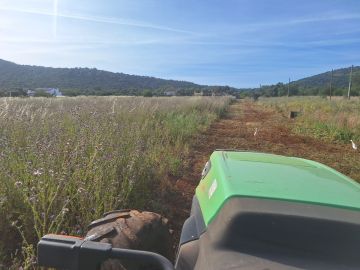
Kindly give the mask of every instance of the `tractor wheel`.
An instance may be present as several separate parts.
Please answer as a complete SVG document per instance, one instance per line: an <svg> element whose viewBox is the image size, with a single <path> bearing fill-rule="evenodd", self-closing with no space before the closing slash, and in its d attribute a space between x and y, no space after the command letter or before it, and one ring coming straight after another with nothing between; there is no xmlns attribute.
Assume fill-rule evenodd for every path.
<svg viewBox="0 0 360 270"><path fill-rule="evenodd" d="M120 248L141 250L154 252L162 255L171 260L173 259L173 255L172 238L168 226L168 220L160 215L152 212L132 210L117 210L104 214L104 217L91 223L88 228L89 230L86 236L90 238L93 241L97 241L105 243L110 243L113 247ZM112 259L103 263L101 269L104 270L111 270L124 269L128 270L133 269L152 269L147 265L142 265L137 262L123 261Z"/></svg>

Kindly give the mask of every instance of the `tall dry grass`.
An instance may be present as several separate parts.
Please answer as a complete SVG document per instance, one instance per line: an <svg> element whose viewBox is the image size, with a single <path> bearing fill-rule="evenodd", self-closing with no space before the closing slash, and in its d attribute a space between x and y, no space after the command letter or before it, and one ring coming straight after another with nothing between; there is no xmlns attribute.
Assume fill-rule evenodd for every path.
<svg viewBox="0 0 360 270"><path fill-rule="evenodd" d="M0 248L0 261L17 269L21 266L25 269L35 268L35 244L42 235L49 233L65 233L81 235L89 222L110 210L120 208L142 208L157 210L162 207L159 203L159 199L166 191L169 184L165 181L167 175L180 175L193 136L205 129L224 112L230 101L228 98L205 98L201 97L185 98L94 97L79 97L75 98L33 98L29 99L5 98L0 99Z"/></svg>
<svg viewBox="0 0 360 270"><path fill-rule="evenodd" d="M259 100L262 104L269 106L286 115L291 111L299 111L301 114L296 120L294 127L294 131L298 133L308 135L328 141L340 141L348 143L350 139L357 141L360 141L360 102L358 98L352 98L350 101L343 98L334 98L330 101L329 99L318 97L291 97L289 98L283 97L281 98L266 98Z"/></svg>

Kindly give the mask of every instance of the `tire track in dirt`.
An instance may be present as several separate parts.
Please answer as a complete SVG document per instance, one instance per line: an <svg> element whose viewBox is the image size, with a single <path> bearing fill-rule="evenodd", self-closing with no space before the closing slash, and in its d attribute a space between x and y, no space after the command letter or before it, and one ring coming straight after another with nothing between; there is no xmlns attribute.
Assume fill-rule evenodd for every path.
<svg viewBox="0 0 360 270"><path fill-rule="evenodd" d="M190 213L191 202L197 185L201 177L201 172L204 165L213 151L216 149L232 149L263 152L271 153L290 156L295 156L318 161L330 166L351 177L360 175L360 166L355 166L344 161L357 159L360 165L360 158L353 156L358 153L348 150L348 146L343 144L329 143L306 136L297 135L291 132L291 128L293 124L293 120L286 118L277 112L250 101L237 101L230 106L226 116L211 125L207 131L197 137L191 150L191 153L187 160L187 170L181 178L175 180L175 184L176 192L169 202L169 215L175 234L176 243L178 242L179 236L183 223ZM254 135L255 127L258 131L255 137Z"/></svg>

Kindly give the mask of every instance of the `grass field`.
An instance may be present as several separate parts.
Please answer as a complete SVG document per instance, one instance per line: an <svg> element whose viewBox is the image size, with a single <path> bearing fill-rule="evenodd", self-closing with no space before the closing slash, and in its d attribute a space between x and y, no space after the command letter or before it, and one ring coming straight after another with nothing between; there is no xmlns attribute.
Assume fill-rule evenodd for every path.
<svg viewBox="0 0 360 270"><path fill-rule="evenodd" d="M268 98L257 101L243 100L235 102L228 108L231 99L223 97L151 98L127 97L79 97L65 98L0 99L0 230L2 237L0 243L0 262L5 262L14 269L31 269L35 267L35 244L41 236L49 232L82 235L91 221L100 217L104 212L118 208L136 208L156 211L164 214L170 218L177 238L184 220L188 217L192 197L203 166L214 149L239 149L302 157L318 161L330 166L360 182L360 159L357 151L351 149L350 138L359 144L360 136L360 104L358 98L350 101L340 99L328 100L316 97ZM288 119L289 111L300 111L300 116L292 120ZM226 117L213 123L226 112ZM258 128L258 135L254 136L254 128Z"/></svg>
<svg viewBox="0 0 360 270"><path fill-rule="evenodd" d="M2 239L0 243L0 261L9 263L17 270L21 264L24 269L33 268L35 261L34 245L43 234L50 233L65 233L81 235L89 222L99 217L105 212L113 209L130 207L163 211L164 207L160 200L165 190L169 193L170 185L167 179L171 176L177 176L181 171L193 137L205 129L224 112L230 101L229 98L204 98L200 97L178 98L97 97L79 97L75 98L64 98L0 99L0 230Z"/></svg>
<svg viewBox="0 0 360 270"><path fill-rule="evenodd" d="M360 141L360 102L358 98L353 98L350 101L343 98L333 98L331 101L327 99L319 97L292 97L288 98L284 97L282 98L269 98L261 99L259 103L273 108L281 113L286 114L290 111L296 111L300 112L300 116L296 120L293 130L294 131L299 134L312 136L327 141L337 141L347 143L351 140Z"/></svg>

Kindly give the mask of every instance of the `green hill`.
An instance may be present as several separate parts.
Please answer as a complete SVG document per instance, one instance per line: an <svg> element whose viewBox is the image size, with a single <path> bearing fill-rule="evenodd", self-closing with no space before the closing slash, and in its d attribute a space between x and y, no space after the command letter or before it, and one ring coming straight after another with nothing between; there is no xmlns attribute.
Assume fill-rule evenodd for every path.
<svg viewBox="0 0 360 270"><path fill-rule="evenodd" d="M212 86L200 85L186 81L168 80L145 76L131 75L104 71L93 68L55 68L38 66L20 65L0 59L0 96L8 95L10 91L16 94L25 94L25 89L44 88L59 88L64 95L141 95L145 93L152 95L161 95L166 91L173 91L180 95L191 95L195 92L203 92L208 95L214 92L231 94L237 96L249 96L253 95L270 96L281 96L287 94L287 84L282 83L262 86L261 89L238 89L227 86ZM290 87L290 95L328 95L331 75L331 70L323 73L291 82ZM333 95L344 95L347 93L350 69L350 67L339 69L333 71ZM360 67L356 66L353 70L353 80L352 95L360 95Z"/></svg>
<svg viewBox="0 0 360 270"><path fill-rule="evenodd" d="M331 76L331 70L323 73L316 75L304 78L290 83L290 95L329 95ZM350 70L350 67L346 68L337 69L333 71L332 90L332 95L346 95L348 90ZM279 83L275 85L268 85L264 86L260 89L254 91L260 95L267 96L279 96L287 94L287 84ZM360 65L353 68L353 79L351 95L360 95Z"/></svg>
<svg viewBox="0 0 360 270"><path fill-rule="evenodd" d="M19 91L22 89L30 89L47 87L52 88L59 88L64 94L71 95L87 94L102 95L121 94L125 95L130 94L137 94L141 93L145 90L150 90L154 92L163 92L168 90L179 91L199 91L207 87L184 81L167 80L144 76L130 75L122 73L115 73L106 71L98 70L94 68L56 68L25 65L20 65L0 59L0 92Z"/></svg>
<svg viewBox="0 0 360 270"><path fill-rule="evenodd" d="M315 88L329 88L331 77L331 71L323 73L302 79L295 82L300 88L308 89ZM348 89L350 71L350 67L344 68L338 69L333 71L333 81L332 86L333 84L334 89ZM360 66L353 67L353 82L354 90L358 87L360 72Z"/></svg>

